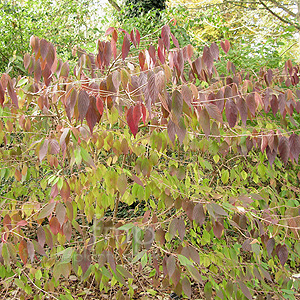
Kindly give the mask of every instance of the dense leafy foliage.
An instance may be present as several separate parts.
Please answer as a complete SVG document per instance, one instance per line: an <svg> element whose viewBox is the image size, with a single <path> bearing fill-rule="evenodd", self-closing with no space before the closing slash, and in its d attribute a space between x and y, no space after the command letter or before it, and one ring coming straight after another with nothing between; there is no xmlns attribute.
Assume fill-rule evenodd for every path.
<svg viewBox="0 0 300 300"><path fill-rule="evenodd" d="M33 34L45 38L55 44L61 57L68 59L72 59L72 49L75 45L88 47L96 38L96 34L99 34L99 30L93 21L93 17L95 10L92 5L94 1L77 0L73 1L68 0L56 1L49 0L43 1L35 0L36 1L0 1L0 33L1 37L0 46L0 72L14 72L13 74L25 73L22 62L24 53L31 51L28 41Z"/></svg>
<svg viewBox="0 0 300 300"><path fill-rule="evenodd" d="M26 294L36 290L35 299L41 299L45 293L57 299L71 299L78 292L71 292L61 284L61 279L90 280L103 293L115 293L117 299L132 299L139 294L149 298L173 291L188 298L225 299L262 299L275 296L293 300L299 284L296 268L300 259L299 226L299 172L298 161L300 152L299 121L299 67L288 60L282 70L262 68L258 73L239 72L227 58L232 50L228 39L205 47L199 57L190 44L182 48L168 25L164 25L157 42L150 44L135 28L130 32L112 27L107 30L110 41L98 41L98 51L96 55L80 51L78 64L72 71L68 62L58 58L55 47L48 41L32 36L30 40L32 52L24 56L24 67L31 76L13 78L3 73L0 82L0 105L1 209L0 275L6 287L16 286ZM135 214L121 214L120 208L137 206ZM219 61L227 66L220 74L214 64ZM121 35L122 45L117 47ZM143 214L137 214L142 206Z"/></svg>

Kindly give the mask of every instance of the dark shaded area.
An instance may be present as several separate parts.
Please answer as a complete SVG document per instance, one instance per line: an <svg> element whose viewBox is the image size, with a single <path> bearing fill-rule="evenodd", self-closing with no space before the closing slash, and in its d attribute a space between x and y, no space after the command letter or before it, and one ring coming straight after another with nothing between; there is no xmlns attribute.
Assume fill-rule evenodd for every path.
<svg viewBox="0 0 300 300"><path fill-rule="evenodd" d="M166 1L164 0L126 0L125 5L125 12L127 17L135 17L139 16L144 13L146 13L152 10L157 10L157 14L159 15L159 11L165 10L166 6Z"/></svg>

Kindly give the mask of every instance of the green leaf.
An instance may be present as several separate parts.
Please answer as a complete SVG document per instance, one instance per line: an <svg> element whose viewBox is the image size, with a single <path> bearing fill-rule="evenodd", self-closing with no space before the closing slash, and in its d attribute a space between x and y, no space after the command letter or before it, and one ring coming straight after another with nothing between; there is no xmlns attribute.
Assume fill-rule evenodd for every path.
<svg viewBox="0 0 300 300"><path fill-rule="evenodd" d="M184 256L180 254L178 254L178 258L180 262L183 266L186 266L193 265L193 264L189 259Z"/></svg>
<svg viewBox="0 0 300 300"><path fill-rule="evenodd" d="M134 258L132 261L133 264L140 260L146 252L146 250L142 250L144 251L139 252Z"/></svg>
<svg viewBox="0 0 300 300"><path fill-rule="evenodd" d="M84 148L80 147L80 151L82 159L88 164L88 166L95 168L96 168L94 163L90 155L89 154Z"/></svg>
<svg viewBox="0 0 300 300"><path fill-rule="evenodd" d="M56 203L54 202L50 203L48 203L40 212L38 216L38 219L42 219L49 216L53 211Z"/></svg>
<svg viewBox="0 0 300 300"><path fill-rule="evenodd" d="M134 227L136 226L132 223L128 223L123 225L119 227L118 226L118 230L123 230L127 231L133 228Z"/></svg>
<svg viewBox="0 0 300 300"><path fill-rule="evenodd" d="M224 170L223 168L222 172L221 179L224 185L225 184L228 182L229 176L229 171L228 170Z"/></svg>

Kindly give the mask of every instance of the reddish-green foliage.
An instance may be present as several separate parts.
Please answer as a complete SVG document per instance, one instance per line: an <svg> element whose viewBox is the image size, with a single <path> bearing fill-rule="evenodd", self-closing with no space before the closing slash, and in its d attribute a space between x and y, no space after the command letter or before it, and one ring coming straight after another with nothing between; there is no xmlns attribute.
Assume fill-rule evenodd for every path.
<svg viewBox="0 0 300 300"><path fill-rule="evenodd" d="M231 46L228 41L221 42L221 51L215 43L205 48L201 57L194 53L191 44L181 49L169 26L165 25L156 44L148 45L136 29L129 33L121 29L109 28L106 35L112 35L111 41L98 41L97 55L80 52L78 64L74 68L59 59L52 44L36 37L31 37L32 54L25 54L24 65L30 76L14 79L3 73L0 83L0 122L2 198L2 232L0 277L5 278L13 276L15 284L28 294L35 287L52 294L62 277L68 280L71 275L86 280L91 276L102 294L111 290L118 284L129 298L133 298L135 293L133 282L147 275L144 294L153 295L172 290L189 298L249 299L282 294L293 296L299 282L291 277L300 258L298 198L300 139L298 133L300 105L297 88L299 67L287 60L284 70L264 70L263 65L259 74L247 74L237 71L233 63L225 61ZM227 74L218 74L216 63L227 63ZM142 205L142 213L136 209L134 217L129 209L134 203L137 208ZM120 33L123 41L118 51L117 43Z"/></svg>

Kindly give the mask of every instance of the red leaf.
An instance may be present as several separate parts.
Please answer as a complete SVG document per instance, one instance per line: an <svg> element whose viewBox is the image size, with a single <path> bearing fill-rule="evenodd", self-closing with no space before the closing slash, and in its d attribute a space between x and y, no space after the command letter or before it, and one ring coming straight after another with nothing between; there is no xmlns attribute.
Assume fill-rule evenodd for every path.
<svg viewBox="0 0 300 300"><path fill-rule="evenodd" d="M272 164L274 163L275 158L277 154L277 150L273 150L273 151L270 149L269 144L266 148L266 154L270 165L272 168Z"/></svg>
<svg viewBox="0 0 300 300"><path fill-rule="evenodd" d="M193 99L193 95L191 89L186 85L182 85L181 89L181 93L185 102L187 103L189 107L191 107L192 99Z"/></svg>
<svg viewBox="0 0 300 300"><path fill-rule="evenodd" d="M163 43L167 50L169 51L170 47L170 29L168 25L164 25L162 28L161 36L163 41Z"/></svg>
<svg viewBox="0 0 300 300"><path fill-rule="evenodd" d="M130 39L134 46L136 47L136 43L137 45L135 38L134 31L133 28L130 34Z"/></svg>
<svg viewBox="0 0 300 300"><path fill-rule="evenodd" d="M138 126L141 116L141 108L140 104L138 104L133 107L130 107L127 113L127 122L131 131L134 136L135 137L138 131Z"/></svg>
<svg viewBox="0 0 300 300"><path fill-rule="evenodd" d="M172 142L174 145L175 139L175 126L174 122L170 119L167 126L167 130L169 138Z"/></svg>
<svg viewBox="0 0 300 300"><path fill-rule="evenodd" d="M17 225L19 227L23 227L27 225L27 221L26 220L22 220L18 222Z"/></svg>
<svg viewBox="0 0 300 300"><path fill-rule="evenodd" d="M66 237L67 241L70 241L72 234L72 227L70 221L67 221L63 226L63 232Z"/></svg>
<svg viewBox="0 0 300 300"><path fill-rule="evenodd" d="M164 50L163 48L158 47L157 53L158 51L158 57L161 63L164 64L165 61Z"/></svg>
<svg viewBox="0 0 300 300"><path fill-rule="evenodd" d="M114 56L114 59L116 59L117 54L117 50L116 46L118 38L118 34L116 30L114 30L112 36L111 44L113 56Z"/></svg>
<svg viewBox="0 0 300 300"><path fill-rule="evenodd" d="M10 230L12 229L11 220L10 216L7 214L6 214L3 219L3 227L8 227L6 228Z"/></svg>
<svg viewBox="0 0 300 300"><path fill-rule="evenodd" d="M174 256L172 255L170 256L166 259L166 265L169 277L171 277L175 271L176 266L176 262Z"/></svg>
<svg viewBox="0 0 300 300"><path fill-rule="evenodd" d="M288 250L286 245L277 245L276 250L277 255L282 266L284 266L284 265L286 262L288 258Z"/></svg>
<svg viewBox="0 0 300 300"><path fill-rule="evenodd" d="M171 111L175 118L175 121L173 122L178 122L180 117L181 117L182 113L183 103L183 98L181 94L178 90L174 90L172 96L172 106Z"/></svg>
<svg viewBox="0 0 300 300"><path fill-rule="evenodd" d="M185 276L182 280L182 287L183 291L188 298L191 299L192 294L191 285L191 284L188 278Z"/></svg>
<svg viewBox="0 0 300 300"><path fill-rule="evenodd" d="M78 106L79 118L82 122L86 116L86 114L88 110L90 102L89 97L86 91L82 90L81 89L78 95Z"/></svg>
<svg viewBox="0 0 300 300"><path fill-rule="evenodd" d="M158 92L156 84L155 75L153 71L149 71L148 74L148 78L147 87L150 99L151 99L151 103L155 103L157 99L158 95Z"/></svg>
<svg viewBox="0 0 300 300"><path fill-rule="evenodd" d="M40 41L38 37L32 36L31 36L30 40L30 44L32 48L36 55L38 53L39 49Z"/></svg>
<svg viewBox="0 0 300 300"><path fill-rule="evenodd" d="M154 231L152 227L148 227L145 231L144 236L144 243L146 250L149 250L151 247L155 236Z"/></svg>
<svg viewBox="0 0 300 300"><path fill-rule="evenodd" d="M40 66L40 61L38 60L39 61L35 61L34 68L34 78L36 82L39 82L41 78L42 74L41 65Z"/></svg>
<svg viewBox="0 0 300 300"><path fill-rule="evenodd" d="M183 241L185 234L186 229L184 220L179 218L178 220L177 218L177 228L178 234L181 240L182 241Z"/></svg>
<svg viewBox="0 0 300 300"><path fill-rule="evenodd" d="M52 217L49 223L50 229L54 235L57 235L60 230L60 224L57 218L56 217Z"/></svg>
<svg viewBox="0 0 300 300"><path fill-rule="evenodd" d="M252 300L252 296L248 288L242 281L238 281L238 282L240 286L241 290L246 298L250 300Z"/></svg>
<svg viewBox="0 0 300 300"><path fill-rule="evenodd" d="M74 114L74 110L77 100L77 92L75 88L73 86L72 90L68 95L66 102L66 109L67 117L68 117L70 121Z"/></svg>
<svg viewBox="0 0 300 300"><path fill-rule="evenodd" d="M156 51L154 46L152 44L151 46L150 44L149 49L148 51L151 58L153 62L154 65L156 61Z"/></svg>
<svg viewBox="0 0 300 300"><path fill-rule="evenodd" d="M110 27L106 30L105 35L108 35L114 32L112 31L115 31L115 28L114 27Z"/></svg>
<svg viewBox="0 0 300 300"><path fill-rule="evenodd" d="M81 266L82 270L82 271L83 276L88 269L91 263L91 258L90 251L85 248L84 249L81 254L77 256L78 258L78 264Z"/></svg>
<svg viewBox="0 0 300 300"><path fill-rule="evenodd" d="M50 154L51 154L55 155L59 153L60 148L59 143L55 140L54 139L50 139L49 142L50 150Z"/></svg>
<svg viewBox="0 0 300 300"><path fill-rule="evenodd" d="M278 149L280 157L286 166L289 156L290 149L289 145L289 141L286 137L282 136L283 137L280 137Z"/></svg>
<svg viewBox="0 0 300 300"><path fill-rule="evenodd" d="M246 99L246 103L248 108L252 115L253 116L255 116L256 110L256 104L255 97L254 93L251 93L247 95Z"/></svg>
<svg viewBox="0 0 300 300"><path fill-rule="evenodd" d="M268 69L267 74L267 80L268 82L266 83L270 84L272 81L273 77L273 73L271 69Z"/></svg>
<svg viewBox="0 0 300 300"><path fill-rule="evenodd" d="M184 63L183 52L182 50L179 50L177 56L176 64L175 65L178 70L180 76L182 75L184 67Z"/></svg>
<svg viewBox="0 0 300 300"><path fill-rule="evenodd" d="M130 42L126 34L124 37L122 48L122 59L125 60L125 59L128 55L130 48Z"/></svg>
<svg viewBox="0 0 300 300"><path fill-rule="evenodd" d="M56 56L56 51L54 46L50 43L49 45L47 54L46 59L48 67L53 73L54 69L53 71L52 66L56 67L56 63L54 64Z"/></svg>
<svg viewBox="0 0 300 300"><path fill-rule="evenodd" d="M46 138L42 146L40 147L39 152L39 158L40 162L43 160L46 155L48 151L49 140L47 139Z"/></svg>
<svg viewBox="0 0 300 300"><path fill-rule="evenodd" d="M210 116L210 117L215 119L221 123L223 123L223 121L222 114L221 114L219 109L216 105L209 103L205 106L205 107L207 111Z"/></svg>
<svg viewBox="0 0 300 300"><path fill-rule="evenodd" d="M141 104L142 118L144 125L146 125L146 108L144 104L143 103Z"/></svg>
<svg viewBox="0 0 300 300"><path fill-rule="evenodd" d="M213 226L213 231L216 237L219 239L221 238L224 228L224 227L219 221L215 221L214 225Z"/></svg>
<svg viewBox="0 0 300 300"><path fill-rule="evenodd" d="M8 93L11 99L13 104L18 108L19 108L18 104L18 100L17 95L14 89L13 85L13 81L9 78L8 81L7 90L8 88Z"/></svg>
<svg viewBox="0 0 300 300"><path fill-rule="evenodd" d="M104 107L103 104L103 102L99 96L97 96L96 100L96 104L98 111L100 114L100 116L102 116Z"/></svg>
<svg viewBox="0 0 300 300"><path fill-rule="evenodd" d="M136 28L136 39L138 47L139 47L140 41L140 34L138 30Z"/></svg>
<svg viewBox="0 0 300 300"><path fill-rule="evenodd" d="M19 245L19 254L21 259L24 265L25 264L27 263L28 253L27 248L27 244L25 240L23 239L22 239Z"/></svg>
<svg viewBox="0 0 300 300"><path fill-rule="evenodd" d="M0 104L3 108L3 104L5 99L5 92L1 82L0 80Z"/></svg>
<svg viewBox="0 0 300 300"><path fill-rule="evenodd" d="M281 115L284 115L285 108L286 102L285 95L283 94L279 94L278 97L278 107L280 111Z"/></svg>
<svg viewBox="0 0 300 300"><path fill-rule="evenodd" d="M30 63L31 57L29 53L26 53L24 56L23 62L24 64L24 68L27 69L28 68Z"/></svg>
<svg viewBox="0 0 300 300"><path fill-rule="evenodd" d="M225 40L225 42L221 41L221 43L220 43L223 50L226 54L227 54L230 48L230 44L228 40Z"/></svg>
<svg viewBox="0 0 300 300"><path fill-rule="evenodd" d="M204 206L200 203L196 204L196 205L193 210L193 219L197 225L198 224L200 226L204 224L205 220L205 213L203 207Z"/></svg>
<svg viewBox="0 0 300 300"><path fill-rule="evenodd" d="M300 152L300 138L297 134L293 133L290 137L289 139L290 153L292 159L294 159L298 164L298 160Z"/></svg>
<svg viewBox="0 0 300 300"><path fill-rule="evenodd" d="M64 179L63 185L61 189L60 194L63 200L67 201L69 199L70 195L70 187L67 181L65 180Z"/></svg>
<svg viewBox="0 0 300 300"><path fill-rule="evenodd" d="M225 107L225 111L226 117L228 121L229 125L231 128L234 127L237 121L237 114L238 112L237 107L235 103L232 99L227 99L226 102Z"/></svg>
<svg viewBox="0 0 300 300"><path fill-rule="evenodd" d="M110 65L110 61L112 56L112 47L110 42L106 42L104 47L104 51L103 55L104 59L104 65L108 67Z"/></svg>
<svg viewBox="0 0 300 300"><path fill-rule="evenodd" d="M41 245L34 240L32 242L34 246L34 250L39 254L43 256L47 256L44 249L43 250L43 246L42 248Z"/></svg>
<svg viewBox="0 0 300 300"><path fill-rule="evenodd" d="M132 180L139 185L143 187L144 187L143 183L140 179L140 178L133 174L131 177Z"/></svg>
<svg viewBox="0 0 300 300"><path fill-rule="evenodd" d="M219 49L216 43L214 42L213 42L210 47L210 52L212 56L215 60L218 60L219 56Z"/></svg>
<svg viewBox="0 0 300 300"><path fill-rule="evenodd" d="M56 206L56 216L60 225L63 225L65 220L66 213L66 209L64 205L60 202L58 202Z"/></svg>
<svg viewBox="0 0 300 300"><path fill-rule="evenodd" d="M30 241L27 242L27 247L28 255L30 259L31 263L33 263L34 259L34 246L32 242Z"/></svg>
<svg viewBox="0 0 300 300"><path fill-rule="evenodd" d="M141 69L144 70L144 67L146 59L145 55L143 51L140 51L139 56L139 61Z"/></svg>
<svg viewBox="0 0 300 300"><path fill-rule="evenodd" d="M206 109L207 108L204 108L200 110L199 115L199 122L205 134L206 138L209 136L210 132L210 118L208 113Z"/></svg>
<svg viewBox="0 0 300 300"><path fill-rule="evenodd" d="M70 68L68 62L64 62L61 68L60 73L60 77L68 78L66 77L68 77Z"/></svg>
<svg viewBox="0 0 300 300"><path fill-rule="evenodd" d="M118 28L119 31L125 33L125 34L128 38L129 40L130 36L129 33L125 30L122 28Z"/></svg>
<svg viewBox="0 0 300 300"><path fill-rule="evenodd" d="M191 44L189 44L184 48L186 48L187 56L188 60L190 60L193 54L193 48Z"/></svg>
<svg viewBox="0 0 300 300"><path fill-rule="evenodd" d="M268 255L271 256L274 249L275 244L275 240L274 238L270 238L270 240L269 238L266 244L266 247Z"/></svg>
<svg viewBox="0 0 300 300"><path fill-rule="evenodd" d="M51 81L52 73L47 64L44 69L42 71L42 75L44 79L45 85L48 86L49 86L49 85Z"/></svg>
<svg viewBox="0 0 300 300"><path fill-rule="evenodd" d="M180 47L178 41L175 36L171 33L171 36L173 43L175 46L176 47L179 49Z"/></svg>
<svg viewBox="0 0 300 300"><path fill-rule="evenodd" d="M116 264L114 256L112 252L111 251L107 251L106 256L108 264L113 271L116 272Z"/></svg>
<svg viewBox="0 0 300 300"><path fill-rule="evenodd" d="M209 48L206 46L204 46L203 53L203 58L205 65L206 63L207 68L210 73L212 72L213 64L213 56L211 55L210 48Z"/></svg>
<svg viewBox="0 0 300 300"><path fill-rule="evenodd" d="M44 246L46 238L45 235L45 233L42 227L40 227L42 226L38 227L37 232L37 236L39 245L42 247Z"/></svg>
<svg viewBox="0 0 300 300"><path fill-rule="evenodd" d="M40 52L43 60L45 60L48 53L49 44L50 43L45 40L46 39L41 39L40 42Z"/></svg>
<svg viewBox="0 0 300 300"><path fill-rule="evenodd" d="M219 110L222 114L224 107L224 102L225 104L224 97L224 93L222 89L220 90L219 90L215 96L215 103L219 109Z"/></svg>
<svg viewBox="0 0 300 300"><path fill-rule="evenodd" d="M94 96L90 96L90 104L86 115L86 119L91 132L92 133L93 133L93 129L96 123L98 123L100 120L101 116L98 110L97 103L96 105L96 100ZM101 99L100 101L102 102Z"/></svg>

